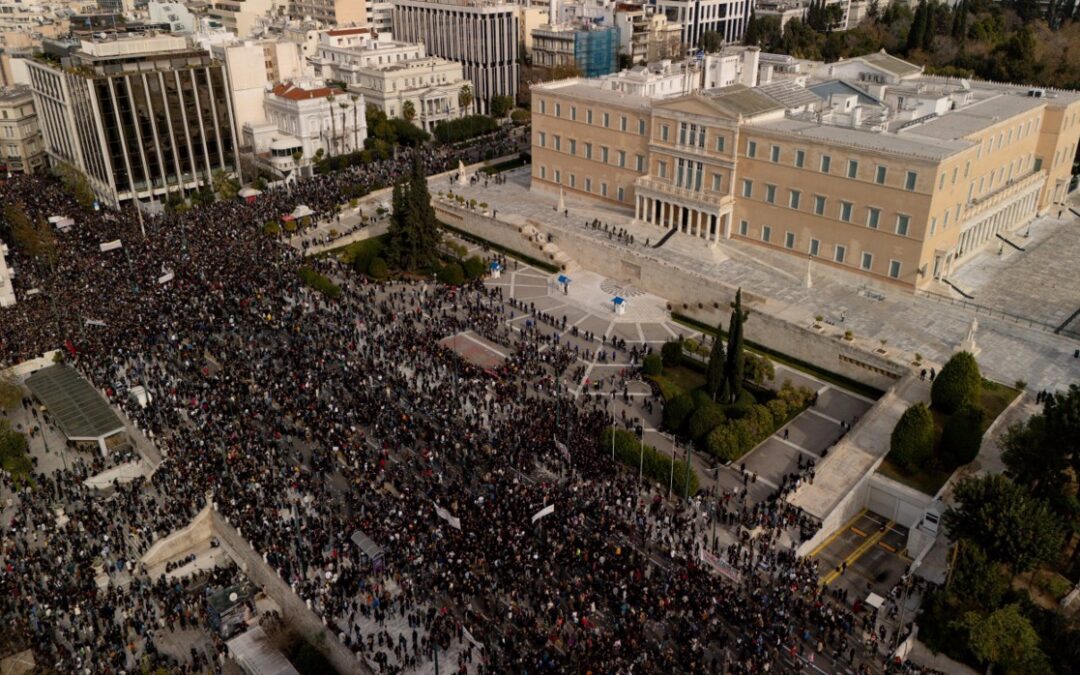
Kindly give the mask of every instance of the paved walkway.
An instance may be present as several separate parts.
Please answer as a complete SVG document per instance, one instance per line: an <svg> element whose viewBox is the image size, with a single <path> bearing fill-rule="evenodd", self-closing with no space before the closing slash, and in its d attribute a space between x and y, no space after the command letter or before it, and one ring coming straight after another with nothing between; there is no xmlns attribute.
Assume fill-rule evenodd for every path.
<svg viewBox="0 0 1080 675"><path fill-rule="evenodd" d="M787 255L745 242L725 241L710 250L702 240L678 233L659 249L644 246L647 239L654 244L665 231L643 223L635 223L629 209L618 209L568 196L564 199L568 214L553 211L559 196L529 190L529 167L507 172L508 180L502 184L477 185L455 188L455 193L485 201L498 211L499 219L516 225L532 219L553 229L573 231L615 244L605 231L584 227L585 222L596 219L634 235L634 244L622 244L659 263L694 270L733 286L741 286L766 300L755 307L796 324L808 324L820 313L839 330L851 330L871 348L884 338L892 352L905 359L919 352L931 365L945 362L967 333L972 318L979 317L977 343L982 350L979 361L988 377L1007 383L1023 380L1033 389L1056 389L1080 380L1080 360L1071 356L1079 341L1000 319L984 317L967 310L902 291L873 289L852 284L850 275L841 276L819 265L813 267L813 288L805 288L805 263Z"/></svg>

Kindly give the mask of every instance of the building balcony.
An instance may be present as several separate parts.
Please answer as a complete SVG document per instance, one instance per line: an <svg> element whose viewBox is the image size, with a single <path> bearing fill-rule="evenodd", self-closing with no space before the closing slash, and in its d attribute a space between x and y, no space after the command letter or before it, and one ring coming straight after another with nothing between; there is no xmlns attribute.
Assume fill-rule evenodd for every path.
<svg viewBox="0 0 1080 675"><path fill-rule="evenodd" d="M723 208L733 205L734 201L733 196L719 194L703 188L699 191L678 187L664 180L651 176L642 176L635 180L635 189L638 195L650 191L665 196L675 197L691 203L703 204L718 208Z"/></svg>
<svg viewBox="0 0 1080 675"><path fill-rule="evenodd" d="M1047 177L1047 172L1043 170L1037 170L1024 177L1015 178L996 190L984 196L971 200L966 209L964 215L966 222L975 222L980 215L1010 201L1019 195L1037 187L1041 188Z"/></svg>

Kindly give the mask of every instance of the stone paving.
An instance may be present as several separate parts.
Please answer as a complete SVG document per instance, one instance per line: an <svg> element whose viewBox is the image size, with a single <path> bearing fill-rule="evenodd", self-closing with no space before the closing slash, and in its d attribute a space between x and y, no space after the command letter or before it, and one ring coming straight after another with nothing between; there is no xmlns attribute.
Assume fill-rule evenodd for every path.
<svg viewBox="0 0 1080 675"><path fill-rule="evenodd" d="M460 187L454 191L488 202L497 210L499 219L516 225L531 219L557 230L566 229L607 241L607 233L583 226L595 219L634 234L635 243L624 245L659 264L691 269L767 299L756 308L794 323L809 324L819 313L840 332L852 329L858 342L872 350L884 338L897 358L905 360L919 352L931 364L941 364L953 353L966 334L973 318L980 319L976 342L982 351L979 361L989 377L1011 384L1017 380L1026 381L1031 389L1057 389L1080 380L1080 359L1073 358L1073 350L1080 347L1080 341L997 317L981 315L971 309L898 290L870 289L819 265L812 268L813 287L805 288L805 262L746 242L723 241L710 250L704 241L678 233L659 249L644 246L647 237L654 244L665 231L643 223L635 223L630 209L617 209L565 195L566 215L552 210L559 196L530 190L529 167L507 172L506 183ZM1050 258L1057 254L1055 266L1066 276L1069 262L1076 261L1075 253L1056 251L1057 247L1041 247ZM1072 287L1063 282L1051 288L1064 306ZM1046 217L1033 224L1032 236L1053 225ZM1046 291L1032 281L1032 299ZM968 262L968 266L982 264L981 259ZM982 255L996 257L993 251Z"/></svg>

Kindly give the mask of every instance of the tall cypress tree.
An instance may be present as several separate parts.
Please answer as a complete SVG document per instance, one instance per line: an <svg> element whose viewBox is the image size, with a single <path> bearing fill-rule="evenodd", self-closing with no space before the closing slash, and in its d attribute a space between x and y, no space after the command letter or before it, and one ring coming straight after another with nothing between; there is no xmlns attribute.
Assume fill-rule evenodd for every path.
<svg viewBox="0 0 1080 675"><path fill-rule="evenodd" d="M707 367L706 392L715 400L723 385L725 366L724 350L722 338L722 321L717 324L715 340L711 350Z"/></svg>
<svg viewBox="0 0 1080 675"><path fill-rule="evenodd" d="M408 270L419 270L431 268L437 261L437 246L441 236L425 178L418 162L415 162L409 183L399 183L394 186L392 201L393 213L387 235L387 257L397 267Z"/></svg>
<svg viewBox="0 0 1080 675"><path fill-rule="evenodd" d="M916 8L909 30L905 46L905 53L909 54L917 49L921 47L926 24L925 19L926 15L925 0L920 0Z"/></svg>
<svg viewBox="0 0 1080 675"><path fill-rule="evenodd" d="M724 373L722 399L728 403L734 403L738 398L742 390L743 373L744 369L743 340L743 322L747 315L743 311L741 307L741 288L737 290L729 325L729 332L728 345Z"/></svg>
<svg viewBox="0 0 1080 675"><path fill-rule="evenodd" d="M924 20L925 28L921 34L921 48L925 51L930 51L932 47L933 39L935 35L936 21L935 16L939 10L934 0L928 0L925 4L925 9Z"/></svg>

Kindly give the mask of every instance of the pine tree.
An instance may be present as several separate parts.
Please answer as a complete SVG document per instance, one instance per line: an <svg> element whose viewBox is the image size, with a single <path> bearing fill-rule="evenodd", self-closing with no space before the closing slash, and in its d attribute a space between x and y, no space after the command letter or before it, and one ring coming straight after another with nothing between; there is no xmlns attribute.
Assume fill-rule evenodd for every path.
<svg viewBox="0 0 1080 675"><path fill-rule="evenodd" d="M723 381L722 400L728 403L736 402L742 390L742 385L744 365L743 348L743 322L747 315L741 308L741 288L737 290L729 325L729 334Z"/></svg>
<svg viewBox="0 0 1080 675"><path fill-rule="evenodd" d="M725 362L722 335L722 322L718 322L714 343L712 348L707 366L706 392L715 400L718 394L721 390L724 379Z"/></svg>

